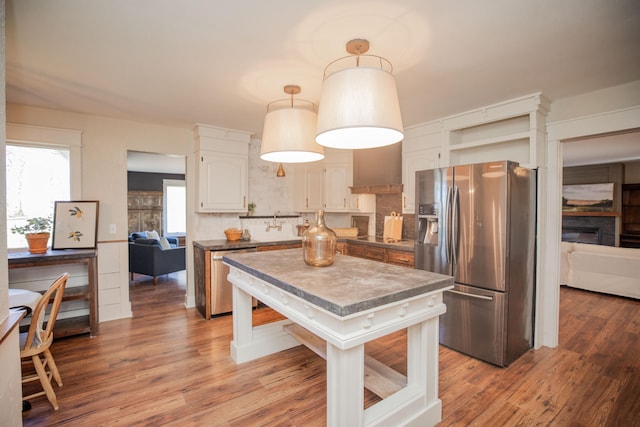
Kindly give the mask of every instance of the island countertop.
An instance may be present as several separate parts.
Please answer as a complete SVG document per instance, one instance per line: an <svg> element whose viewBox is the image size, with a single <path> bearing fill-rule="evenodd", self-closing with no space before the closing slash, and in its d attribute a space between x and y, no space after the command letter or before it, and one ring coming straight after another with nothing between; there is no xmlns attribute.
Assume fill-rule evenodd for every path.
<svg viewBox="0 0 640 427"><path fill-rule="evenodd" d="M425 271L412 269L349 256L337 255L333 264L327 267L313 267L306 264L299 249L262 252L224 255L223 261L229 265L235 267L328 311L342 317L431 292L439 292L454 285L452 277Z"/></svg>

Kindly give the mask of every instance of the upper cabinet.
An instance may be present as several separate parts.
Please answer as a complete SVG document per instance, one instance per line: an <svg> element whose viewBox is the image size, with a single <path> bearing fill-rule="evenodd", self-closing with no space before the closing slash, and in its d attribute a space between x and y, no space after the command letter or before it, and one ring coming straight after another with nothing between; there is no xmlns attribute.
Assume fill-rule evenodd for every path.
<svg viewBox="0 0 640 427"><path fill-rule="evenodd" d="M199 124L195 128L194 132L198 173L196 211L204 213L221 212L243 212L247 210L248 180L248 152L251 133L218 128Z"/></svg>
<svg viewBox="0 0 640 427"><path fill-rule="evenodd" d="M292 168L294 191L294 209L299 212L307 212L322 209L323 205L323 181L324 171L322 161L298 164L294 164Z"/></svg>
<svg viewBox="0 0 640 427"><path fill-rule="evenodd" d="M546 116L549 109L549 104L540 93L536 93L449 117L442 120L444 132L445 153L447 154L446 163L450 166L501 160L517 161L523 167L536 168L543 155Z"/></svg>
<svg viewBox="0 0 640 427"><path fill-rule="evenodd" d="M402 143L402 181L403 185L402 206L403 213L410 214L415 213L415 175L416 171L436 168L440 166L440 160L442 149L442 128L440 122L435 122L412 127L405 129L405 137Z"/></svg>
<svg viewBox="0 0 640 427"><path fill-rule="evenodd" d="M351 208L351 195L349 187L352 183L352 150L345 150L325 148L325 159L316 162L296 164L294 168L294 206L297 211L302 212L314 211L318 209L323 209L328 212L350 212Z"/></svg>

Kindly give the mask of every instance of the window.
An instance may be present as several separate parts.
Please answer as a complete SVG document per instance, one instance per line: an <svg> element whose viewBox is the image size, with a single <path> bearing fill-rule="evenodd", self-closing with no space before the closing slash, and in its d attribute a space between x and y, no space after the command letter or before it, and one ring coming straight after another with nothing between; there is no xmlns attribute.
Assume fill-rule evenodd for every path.
<svg viewBox="0 0 640 427"><path fill-rule="evenodd" d="M8 248L22 248L27 245L23 236L11 233L11 227L18 225L24 225L27 219L33 217L49 217L53 220L54 204L55 200L70 200L71 183L70 162L70 150L63 148L55 148L32 145L28 146L8 144L6 149L7 199L7 240Z"/></svg>
<svg viewBox="0 0 640 427"><path fill-rule="evenodd" d="M163 185L164 225L164 235L182 235L186 234L186 196L185 181L181 180L172 180L164 179Z"/></svg>

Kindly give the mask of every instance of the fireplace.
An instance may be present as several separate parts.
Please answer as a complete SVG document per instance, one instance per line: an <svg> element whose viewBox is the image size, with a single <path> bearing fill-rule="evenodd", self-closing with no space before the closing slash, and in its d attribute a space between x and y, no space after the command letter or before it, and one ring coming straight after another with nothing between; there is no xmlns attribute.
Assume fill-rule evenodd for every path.
<svg viewBox="0 0 640 427"><path fill-rule="evenodd" d="M596 227L563 227L562 232L562 241L581 243L594 244L601 244L600 233L600 229Z"/></svg>
<svg viewBox="0 0 640 427"><path fill-rule="evenodd" d="M562 225L562 241L615 246L615 217L573 216L563 216Z"/></svg>

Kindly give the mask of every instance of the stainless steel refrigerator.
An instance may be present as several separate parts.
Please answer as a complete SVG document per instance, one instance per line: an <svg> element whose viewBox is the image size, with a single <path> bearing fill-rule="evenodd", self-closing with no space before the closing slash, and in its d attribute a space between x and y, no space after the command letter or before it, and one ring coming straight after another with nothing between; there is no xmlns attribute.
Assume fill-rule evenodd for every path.
<svg viewBox="0 0 640 427"><path fill-rule="evenodd" d="M454 276L455 288L443 294L447 311L440 319L440 343L458 351L499 366L506 366L533 346L535 274L536 171L520 167L516 162L500 161L416 172L416 225L415 268Z"/></svg>

